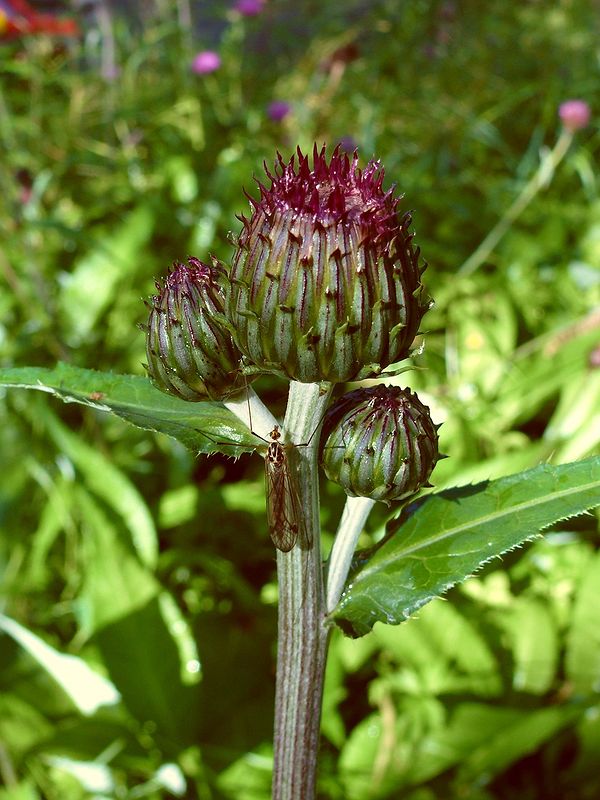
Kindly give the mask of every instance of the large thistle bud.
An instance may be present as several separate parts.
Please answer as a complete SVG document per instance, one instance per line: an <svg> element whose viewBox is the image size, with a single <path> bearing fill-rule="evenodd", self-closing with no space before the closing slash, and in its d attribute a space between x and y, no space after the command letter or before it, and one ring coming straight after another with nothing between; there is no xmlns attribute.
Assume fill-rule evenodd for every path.
<svg viewBox="0 0 600 800"><path fill-rule="evenodd" d="M326 414L323 427L321 463L328 477L342 486L347 495L366 497L387 503L409 497L428 484L428 480L439 457L437 427L431 420L428 409L410 389L380 385L374 387L357 389L342 396Z"/></svg>
<svg viewBox="0 0 600 800"><path fill-rule="evenodd" d="M242 388L239 375L241 354L234 344L230 335L217 321L223 310L223 292L218 280L220 269L203 263L195 258L189 258L187 265L176 261L164 282L156 284L158 292L152 299L148 324L146 328L146 347L149 375L159 389L190 401L223 398Z"/></svg>
<svg viewBox="0 0 600 800"><path fill-rule="evenodd" d="M273 175L265 168L271 187L260 184L260 200L250 199L253 209L250 219L241 216L243 224L231 270L226 310L236 342L248 359L264 371L271 371L302 382L340 382L379 374L385 367L406 357L428 306L420 280L419 250L413 246L409 214L398 214L399 198L382 188L384 173L377 162L371 162L361 171L356 152L351 160L336 148L328 165L324 147L320 152L314 147L312 169L308 157L299 150L286 165L279 154Z"/></svg>

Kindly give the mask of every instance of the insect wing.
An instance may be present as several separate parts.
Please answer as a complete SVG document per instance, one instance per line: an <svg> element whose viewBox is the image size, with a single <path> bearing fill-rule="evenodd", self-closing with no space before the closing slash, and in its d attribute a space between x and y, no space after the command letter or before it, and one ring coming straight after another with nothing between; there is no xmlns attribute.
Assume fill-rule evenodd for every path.
<svg viewBox="0 0 600 800"><path fill-rule="evenodd" d="M265 461L266 494L267 500L267 519L270 536L276 548L283 552L291 551L298 539L302 526L302 517L300 501L290 473L288 460L283 446L278 443L271 443Z"/></svg>

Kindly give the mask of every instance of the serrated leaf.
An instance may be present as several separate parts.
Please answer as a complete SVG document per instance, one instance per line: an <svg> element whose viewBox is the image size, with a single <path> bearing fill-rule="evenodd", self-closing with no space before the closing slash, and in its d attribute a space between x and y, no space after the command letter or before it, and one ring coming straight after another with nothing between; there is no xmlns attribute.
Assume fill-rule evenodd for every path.
<svg viewBox="0 0 600 800"><path fill-rule="evenodd" d="M192 403L166 394L155 388L147 377L105 373L60 363L55 368L31 367L0 369L0 385L16 388L35 389L53 394L66 402L74 402L112 413L140 428L166 434L178 440L188 448L200 454L220 452L233 456L252 451L265 444L256 437L221 403L207 402Z"/></svg>
<svg viewBox="0 0 600 800"><path fill-rule="evenodd" d="M561 466L542 465L527 471L489 482L430 495L407 510L407 518L392 537L387 540L352 578L331 618L347 633L359 636L369 632L376 621L397 624L408 618L420 607L467 577L488 561L534 537L542 529L558 521L581 513L600 504L600 456Z"/></svg>

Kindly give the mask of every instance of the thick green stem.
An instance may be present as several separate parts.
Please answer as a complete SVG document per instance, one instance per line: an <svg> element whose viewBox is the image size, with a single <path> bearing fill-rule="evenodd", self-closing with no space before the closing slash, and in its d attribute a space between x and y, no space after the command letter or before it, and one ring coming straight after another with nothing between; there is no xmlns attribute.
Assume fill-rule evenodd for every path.
<svg viewBox="0 0 600 800"><path fill-rule="evenodd" d="M289 553L277 552L279 587L278 649L275 716L273 794L274 800L312 800L315 794L321 706L328 638L328 631L325 622L325 606L320 545L318 469L318 426L329 399L331 388L316 384L302 384L292 381L284 426L286 441L310 444L292 449L290 460L304 515L304 544L294 547Z"/></svg>

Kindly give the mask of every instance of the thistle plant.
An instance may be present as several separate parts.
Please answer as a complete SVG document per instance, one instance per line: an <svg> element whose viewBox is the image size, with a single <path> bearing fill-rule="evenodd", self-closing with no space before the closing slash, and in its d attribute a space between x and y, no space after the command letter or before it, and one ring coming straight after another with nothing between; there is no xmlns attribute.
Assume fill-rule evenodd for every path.
<svg viewBox="0 0 600 800"><path fill-rule="evenodd" d="M273 373L291 381L283 430L269 418L255 393L246 391L224 401L243 421L252 424L269 445L264 448L269 529L277 550L279 586L279 632L275 724L274 798L313 798L321 700L329 630L320 549L318 468L318 432L335 383L381 375L387 367L406 358L429 304L420 278L424 270L410 230L411 216L398 210L402 198L383 188L384 172L376 161L360 169L357 152L350 158L336 149L329 160L315 145L311 160L299 150L286 164L280 154L272 172L265 168L270 187L259 182L260 199L250 198L252 215L244 218L232 263L219 285L217 271L191 258L188 267L177 264L153 301L147 329L148 370L159 388L190 401L235 394L237 374ZM426 483L437 460L437 431L417 396L396 387L359 390L344 396L326 416L325 472L341 484L347 493L387 502L411 495ZM340 411L344 419L335 431ZM338 563L337 580L343 580Z"/></svg>
<svg viewBox="0 0 600 800"><path fill-rule="evenodd" d="M599 505L600 458L558 466L545 464L518 474L462 488L423 493L440 458L436 416L410 388L398 386L399 362L408 358L429 301L421 280L424 268L411 231L411 219L394 188L384 190L384 174L377 161L360 168L358 156L314 149L311 159L299 150L287 163L280 155L243 221L231 263L176 262L151 301L145 329L148 377L101 373L61 364L54 369L18 368L1 371L0 383L54 392L60 397L112 412L138 426L170 435L197 453L220 451L233 455L256 451L265 459L267 512L265 523L276 551L279 588L278 640L272 796L278 800L310 800L315 797L322 693L329 637L334 624L351 637L365 635L376 622L399 624L493 558L538 535L543 528ZM340 485L348 497L325 565L321 555L319 463L327 477ZM266 372L290 383L285 419L276 419L250 386L252 379ZM371 548L355 552L371 508L378 502L390 512L384 533ZM135 546L149 571L156 564L156 552L143 536ZM117 688L105 703L118 703ZM342 385L350 381L363 382L356 388ZM69 439L55 426L60 442Z"/></svg>

